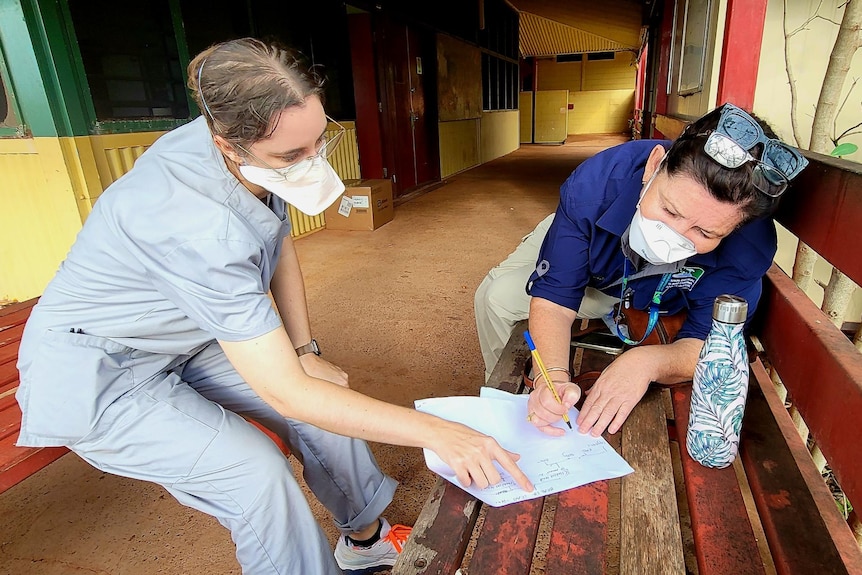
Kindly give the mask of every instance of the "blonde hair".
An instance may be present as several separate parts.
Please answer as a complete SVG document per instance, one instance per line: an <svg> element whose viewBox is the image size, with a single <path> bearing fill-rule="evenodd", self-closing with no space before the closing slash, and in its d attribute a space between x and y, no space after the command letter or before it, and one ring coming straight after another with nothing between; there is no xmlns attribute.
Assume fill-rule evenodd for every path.
<svg viewBox="0 0 862 575"><path fill-rule="evenodd" d="M197 55L188 65L188 86L213 134L221 135L230 143L246 147L269 136L274 128L279 113L287 107L302 106L308 97L314 95L322 98L323 80L303 64L298 54L286 48L251 38L243 38L214 45Z"/></svg>

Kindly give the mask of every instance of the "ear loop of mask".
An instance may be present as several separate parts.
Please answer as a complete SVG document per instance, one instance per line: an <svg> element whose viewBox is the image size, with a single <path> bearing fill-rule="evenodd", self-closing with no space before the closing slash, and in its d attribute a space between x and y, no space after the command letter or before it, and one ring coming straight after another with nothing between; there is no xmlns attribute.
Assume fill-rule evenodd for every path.
<svg viewBox="0 0 862 575"><path fill-rule="evenodd" d="M199 67L197 78L198 84L198 90L201 102L206 112L210 119L214 129L216 129L216 121L204 97L202 86L202 71L207 59L205 58L201 63Z"/></svg>

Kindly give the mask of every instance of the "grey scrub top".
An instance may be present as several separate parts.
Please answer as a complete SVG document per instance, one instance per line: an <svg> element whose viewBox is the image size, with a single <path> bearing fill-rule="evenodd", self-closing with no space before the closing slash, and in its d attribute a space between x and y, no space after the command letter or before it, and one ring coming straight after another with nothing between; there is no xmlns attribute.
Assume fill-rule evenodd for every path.
<svg viewBox="0 0 862 575"><path fill-rule="evenodd" d="M20 445L66 445L83 434L111 402L147 377L188 357L216 339L241 342L268 333L282 324L267 295L284 239L291 231L283 200L271 194L264 202L253 195L229 172L203 118L198 119L161 137L138 159L133 169L110 186L99 198L68 255L31 314L20 345L18 366L22 382L17 395L23 414Z"/></svg>

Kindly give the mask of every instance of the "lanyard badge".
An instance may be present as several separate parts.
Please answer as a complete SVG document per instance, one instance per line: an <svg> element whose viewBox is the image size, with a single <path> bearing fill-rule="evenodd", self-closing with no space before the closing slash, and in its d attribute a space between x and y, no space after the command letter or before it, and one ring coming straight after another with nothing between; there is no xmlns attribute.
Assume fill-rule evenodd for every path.
<svg viewBox="0 0 862 575"><path fill-rule="evenodd" d="M669 273L663 274L652 297L649 309L649 314L647 327L643 336L639 341L631 340L620 328L623 302L627 308L630 302L631 294L627 287L629 278L628 265L628 260L624 259L624 271L621 286L621 305L617 307L616 313L614 317L614 323L617 337L627 345L634 346L643 342L652 332L659 319L661 298L666 290L673 274Z"/></svg>

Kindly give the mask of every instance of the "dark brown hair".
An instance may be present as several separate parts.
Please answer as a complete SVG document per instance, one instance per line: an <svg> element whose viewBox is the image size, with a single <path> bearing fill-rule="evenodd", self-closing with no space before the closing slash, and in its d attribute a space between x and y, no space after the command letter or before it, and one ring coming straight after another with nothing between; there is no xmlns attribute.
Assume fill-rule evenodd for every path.
<svg viewBox="0 0 862 575"><path fill-rule="evenodd" d="M213 134L221 135L229 142L247 148L255 142L270 136L280 111L293 106L302 106L308 97L314 95L322 98L323 80L304 64L298 54L287 48L251 38L243 38L214 45L197 55L188 65L188 86Z"/></svg>
<svg viewBox="0 0 862 575"><path fill-rule="evenodd" d="M704 147L709 134L717 127L723 105L690 124L672 145L664 162L669 176L684 174L708 189L712 196L722 202L738 205L745 215L743 223L772 214L778 206L779 198L773 198L759 191L753 184L752 171L756 164L748 162L735 169L726 168L714 160L705 152ZM751 112L747 112L761 127L767 137L778 139L770 126ZM748 151L758 159L762 153L762 146L758 145Z"/></svg>

